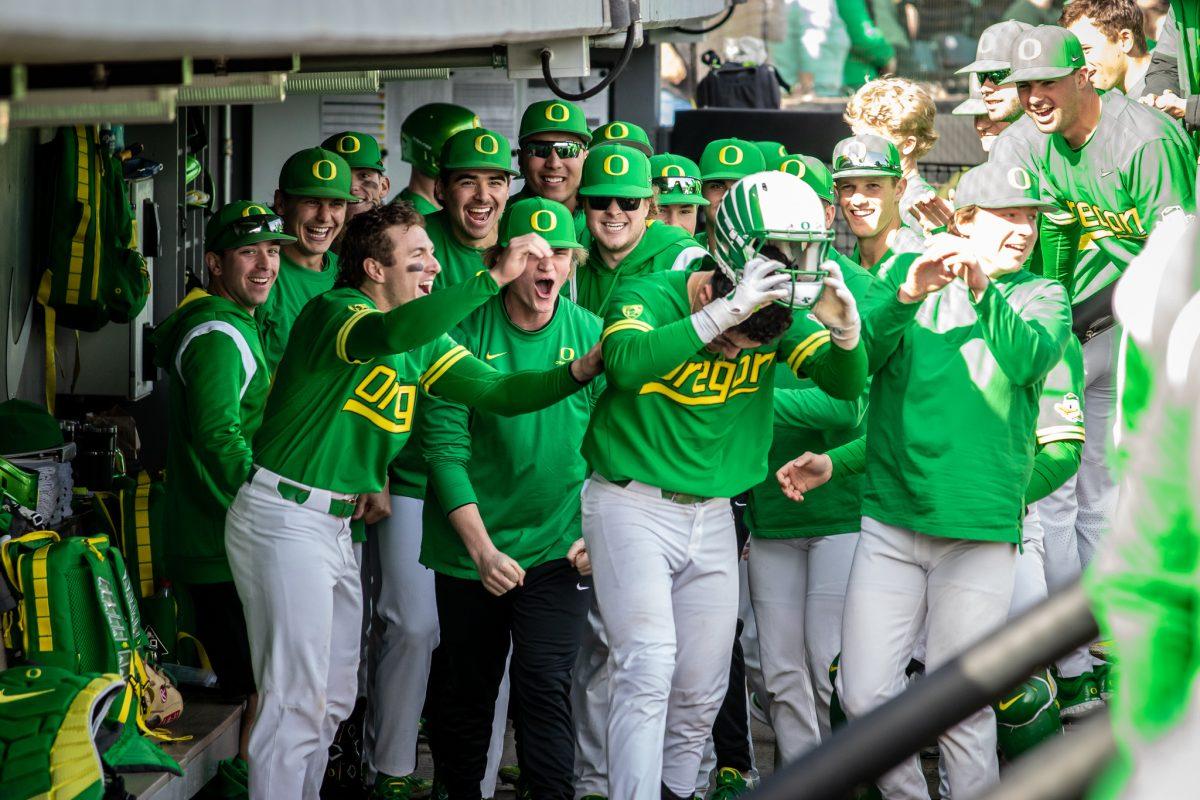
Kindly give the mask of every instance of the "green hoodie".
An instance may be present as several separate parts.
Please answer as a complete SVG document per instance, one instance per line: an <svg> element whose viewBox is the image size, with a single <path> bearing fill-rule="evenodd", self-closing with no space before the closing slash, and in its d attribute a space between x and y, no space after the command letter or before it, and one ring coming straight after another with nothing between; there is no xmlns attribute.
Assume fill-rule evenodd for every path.
<svg viewBox="0 0 1200 800"><path fill-rule="evenodd" d="M678 227L651 220L639 244L614 268L607 267L600 256L597 243L593 240L586 260L577 269L575 276L564 286L563 293L569 295L577 304L602 317L609 300L619 283L630 278L667 270L684 269L709 254L687 232Z"/></svg>
<svg viewBox="0 0 1200 800"><path fill-rule="evenodd" d="M166 371L170 380L165 518L173 520L172 534L167 539L168 574L180 582L213 583L233 580L224 549L225 512L253 466L250 443L262 420L270 379L255 318L231 301L197 289L190 292L180 305L153 333L157 365Z"/></svg>

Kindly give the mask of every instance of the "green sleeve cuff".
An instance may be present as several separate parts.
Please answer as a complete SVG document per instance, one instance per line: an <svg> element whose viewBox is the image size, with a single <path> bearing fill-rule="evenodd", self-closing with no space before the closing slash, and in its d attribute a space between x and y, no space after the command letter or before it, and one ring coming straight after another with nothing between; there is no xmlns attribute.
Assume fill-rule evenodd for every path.
<svg viewBox="0 0 1200 800"><path fill-rule="evenodd" d="M861 474L865 472L866 462L866 441L864 436L826 452L832 461L834 479L845 476Z"/></svg>
<svg viewBox="0 0 1200 800"><path fill-rule="evenodd" d="M1025 494L1025 505L1036 503L1061 487L1079 469L1082 452L1082 442L1075 440L1061 440L1048 443L1040 448L1035 456L1031 475Z"/></svg>

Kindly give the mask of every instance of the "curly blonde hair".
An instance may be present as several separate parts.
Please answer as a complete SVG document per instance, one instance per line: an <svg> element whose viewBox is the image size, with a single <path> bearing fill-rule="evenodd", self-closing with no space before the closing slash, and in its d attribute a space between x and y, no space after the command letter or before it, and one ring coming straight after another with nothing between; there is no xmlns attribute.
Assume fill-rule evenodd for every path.
<svg viewBox="0 0 1200 800"><path fill-rule="evenodd" d="M862 124L870 127L891 140L903 151L903 145L910 136L915 142L910 156L917 161L932 149L938 138L935 128L936 106L927 88L905 78L889 77L874 80L864 85L850 98L844 113L844 120L850 125Z"/></svg>

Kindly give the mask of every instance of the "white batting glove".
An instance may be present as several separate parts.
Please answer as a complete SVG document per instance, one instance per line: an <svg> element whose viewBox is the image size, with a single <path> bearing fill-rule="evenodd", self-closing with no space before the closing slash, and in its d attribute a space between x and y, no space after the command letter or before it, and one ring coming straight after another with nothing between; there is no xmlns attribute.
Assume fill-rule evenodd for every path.
<svg viewBox="0 0 1200 800"><path fill-rule="evenodd" d="M853 349L858 343L861 330L861 322L855 299L847 287L840 267L835 261L829 260L822 264L822 268L830 273L823 281L825 288L812 310L813 315L830 330L831 340L846 349Z"/></svg>
<svg viewBox="0 0 1200 800"><path fill-rule="evenodd" d="M758 255L745 264L740 279L730 297L715 299L692 316L693 323L701 340L706 343L710 342L722 333L746 320L759 309L772 302L786 298L789 292L790 276L779 271L784 267L781 263Z"/></svg>

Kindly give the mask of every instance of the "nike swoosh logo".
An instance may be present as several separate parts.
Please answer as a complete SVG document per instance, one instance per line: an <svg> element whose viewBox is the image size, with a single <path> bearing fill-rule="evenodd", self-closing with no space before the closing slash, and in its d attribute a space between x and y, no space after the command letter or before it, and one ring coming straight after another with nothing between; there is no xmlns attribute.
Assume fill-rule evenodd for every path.
<svg viewBox="0 0 1200 800"><path fill-rule="evenodd" d="M1024 697L1024 691L1022 693L1006 701L1002 701L999 705L999 711L1005 711L1015 703Z"/></svg>
<svg viewBox="0 0 1200 800"><path fill-rule="evenodd" d="M507 354L507 351L499 353L488 353L484 356L489 361L498 358Z"/></svg>
<svg viewBox="0 0 1200 800"><path fill-rule="evenodd" d="M0 690L0 703L5 703L14 702L50 693L54 690L46 690L15 695L11 695L5 694L4 690Z"/></svg>
<svg viewBox="0 0 1200 800"><path fill-rule="evenodd" d="M1109 170L1107 171L1101 171L1100 176L1102 178L1107 177L1113 174L1114 170Z"/></svg>
<svg viewBox="0 0 1200 800"><path fill-rule="evenodd" d="M579 591L586 591L590 589L590 587L582 585L583 584L577 584L575 588Z"/></svg>

